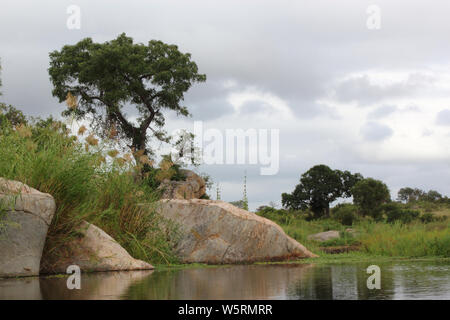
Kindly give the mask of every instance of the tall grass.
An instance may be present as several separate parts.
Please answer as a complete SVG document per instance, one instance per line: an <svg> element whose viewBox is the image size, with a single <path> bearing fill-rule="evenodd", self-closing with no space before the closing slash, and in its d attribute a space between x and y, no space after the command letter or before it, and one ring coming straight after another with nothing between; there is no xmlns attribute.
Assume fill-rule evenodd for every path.
<svg viewBox="0 0 450 320"><path fill-rule="evenodd" d="M259 214L274 221L280 225L287 234L306 246L307 248L321 255L320 248L333 243L339 245L359 243L361 252L378 256L415 257L437 256L450 257L450 221L446 220L442 220L425 224L417 220L411 223L388 223L380 221L377 222L370 219L363 219L353 224L352 228L355 232L353 237L344 232L347 227L332 219L328 218L308 221L305 215L300 212L292 212L284 210L273 210L264 212ZM336 230L341 232L341 236L344 235L341 239L324 243L308 240L308 235L329 230Z"/></svg>
<svg viewBox="0 0 450 320"><path fill-rule="evenodd" d="M397 223L393 224L377 223L367 223L360 225L360 229L363 231L360 239L364 251L371 254L387 256L401 256L412 257L439 256L450 257L450 226L448 222L424 224L417 222L406 224Z"/></svg>
<svg viewBox="0 0 450 320"><path fill-rule="evenodd" d="M46 124L29 126L21 125L14 127L3 123L0 129L0 177L20 181L42 192L49 193L54 197L57 208L49 230L43 256L50 256L73 237L77 236L76 227L84 220L94 223L115 239L134 257L153 263L177 263L170 240L173 238L172 229L160 227L162 220L152 209L158 196L149 188L147 183L137 180L132 164L112 159L105 163L107 151L81 143L76 137L70 135L63 125L58 122L52 121Z"/></svg>

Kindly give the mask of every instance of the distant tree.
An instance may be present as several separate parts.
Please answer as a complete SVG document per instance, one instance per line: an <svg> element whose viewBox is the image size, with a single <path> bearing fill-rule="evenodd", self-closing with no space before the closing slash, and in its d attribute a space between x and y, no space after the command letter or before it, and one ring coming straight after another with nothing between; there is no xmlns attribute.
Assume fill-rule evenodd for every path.
<svg viewBox="0 0 450 320"><path fill-rule="evenodd" d="M259 206L256 210L256 212L269 211L276 211L278 206L278 204L276 202L272 201L270 201L268 205L263 205Z"/></svg>
<svg viewBox="0 0 450 320"><path fill-rule="evenodd" d="M298 210L310 208L315 217L329 216L330 207L330 203L341 197L350 197L352 186L362 179L361 174L352 174L346 171L333 170L325 165L316 165L302 175L299 183L291 194L282 193L282 203L283 207L293 210Z"/></svg>
<svg viewBox="0 0 450 320"><path fill-rule="evenodd" d="M238 201L234 201L228 202L231 204L239 208L244 209L244 201L242 200L236 200Z"/></svg>
<svg viewBox="0 0 450 320"><path fill-rule="evenodd" d="M426 192L420 189L416 188L404 187L406 188L401 188L398 193L397 199L401 201L408 202L406 203L417 201L423 199L426 194Z"/></svg>
<svg viewBox="0 0 450 320"><path fill-rule="evenodd" d="M434 190L430 190L424 195L424 200L434 202L442 200L443 198L442 194Z"/></svg>
<svg viewBox="0 0 450 320"><path fill-rule="evenodd" d="M261 212L265 210L272 209L272 207L266 205L262 205L258 207L257 206L256 212Z"/></svg>
<svg viewBox="0 0 450 320"><path fill-rule="evenodd" d="M270 201L268 205L270 207L274 208L275 209L279 206L278 203L277 203L274 201Z"/></svg>
<svg viewBox="0 0 450 320"><path fill-rule="evenodd" d="M410 202L412 199L414 195L414 189L409 187L403 187L405 188L401 188L398 192L397 197L398 200L406 202Z"/></svg>
<svg viewBox="0 0 450 320"><path fill-rule="evenodd" d="M382 209L382 205L390 201L390 195L388 187L382 181L371 178L367 178L360 181L352 188L353 200L360 210L363 215L367 215L371 216L376 219L381 218Z"/></svg>
<svg viewBox="0 0 450 320"><path fill-rule="evenodd" d="M23 112L10 105L5 105L7 104L0 103L0 126L7 122L8 123L14 126L16 126L20 124L27 124L27 120L25 114L24 116Z"/></svg>
<svg viewBox="0 0 450 320"><path fill-rule="evenodd" d="M406 188L401 188L398 193L397 199L408 203L418 201L429 201L433 202L441 200L445 198L438 192L434 190L430 190L427 192L417 188L404 187Z"/></svg>
<svg viewBox="0 0 450 320"><path fill-rule="evenodd" d="M53 88L52 94L62 102L69 99L74 100L63 114L91 120L94 128L98 130L99 134L110 135L112 129L135 151L145 150L146 154L152 152L148 147L148 130L159 141L168 142L169 138L163 128L165 124L164 110L171 110L182 116L189 116L188 108L182 104L185 92L196 82L206 81L206 76L199 73L196 63L191 60L191 54L180 52L177 46L166 44L160 41L152 40L147 44L133 43L133 39L123 33L114 40L103 43L94 43L91 38L87 38L74 45L66 45L61 50L50 53L50 64L49 73ZM134 121L125 115L125 107L130 105L135 106L138 116Z"/></svg>

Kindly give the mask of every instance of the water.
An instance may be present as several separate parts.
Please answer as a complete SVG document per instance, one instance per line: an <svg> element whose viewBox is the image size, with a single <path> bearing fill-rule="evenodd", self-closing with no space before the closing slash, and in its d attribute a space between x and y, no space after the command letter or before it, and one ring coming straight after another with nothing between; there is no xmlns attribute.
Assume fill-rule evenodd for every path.
<svg viewBox="0 0 450 320"><path fill-rule="evenodd" d="M192 268L177 270L155 271L115 272L88 274L82 274L81 290L67 290L65 277L41 277L14 279L0 279L0 299L235 299L239 300L252 299L450 299L450 261L435 262L400 262L379 264L381 271L381 289L368 290L366 283L368 275L365 271L369 263L326 265L300 264L268 265L245 265L208 268Z"/></svg>

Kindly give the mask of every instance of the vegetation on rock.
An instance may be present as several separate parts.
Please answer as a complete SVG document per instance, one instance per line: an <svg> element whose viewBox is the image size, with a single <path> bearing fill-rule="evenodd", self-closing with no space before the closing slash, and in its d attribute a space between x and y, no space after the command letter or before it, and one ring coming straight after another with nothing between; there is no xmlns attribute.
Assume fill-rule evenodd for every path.
<svg viewBox="0 0 450 320"><path fill-rule="evenodd" d="M151 209L158 197L145 180L135 180L135 172L140 168L132 161L132 157L109 156L107 147L97 141L89 141L81 136L72 136L64 123L50 119L44 120L35 120L28 124L14 125L8 121L2 121L0 129L0 177L20 181L42 192L49 193L55 198L57 209L48 233L44 256L50 254L57 248L79 234L73 231L84 220L94 223L118 241L133 257L154 263L169 263L177 261L172 251L172 228L160 228L161 218ZM144 209L141 204L147 204Z"/></svg>

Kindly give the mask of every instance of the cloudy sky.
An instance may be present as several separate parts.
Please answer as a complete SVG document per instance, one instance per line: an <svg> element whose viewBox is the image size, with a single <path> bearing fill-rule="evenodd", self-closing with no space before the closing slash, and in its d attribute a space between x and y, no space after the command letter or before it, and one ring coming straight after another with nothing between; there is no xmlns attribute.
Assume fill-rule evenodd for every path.
<svg viewBox="0 0 450 320"><path fill-rule="evenodd" d="M242 181L246 169L248 178L248 195L251 208L273 201L280 203L280 193L292 191L302 173L315 164L326 164L335 169L348 170L385 181L394 195L403 185L435 190L450 195L450 43L447 38L450 33L450 1L369 1L359 0L323 1L281 0L173 1L169 0L87 1L43 1L2 0L0 14L0 53L3 83L1 101L17 106L30 115L59 116L64 107L52 95L47 69L49 64L48 53L87 37L99 42L111 40L124 31L139 43L155 39L179 45L180 50L191 53L199 68L208 78L207 83L195 85L186 95L185 103L191 110L192 118L181 119L168 112L168 129L185 128L192 131L194 120L202 120L205 129L280 129L280 171L274 176L260 176L260 165L203 165L198 170L210 174L220 185L223 200L236 200L242 198ZM72 31L66 27L69 5L78 5L81 10L81 29ZM367 8L375 3L381 10L381 29L369 29Z"/></svg>

